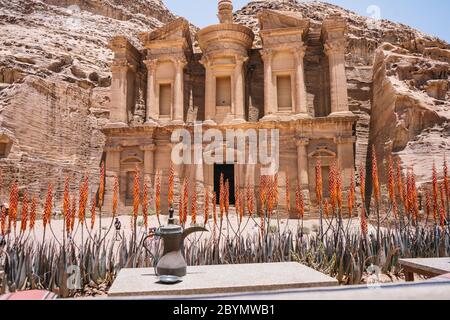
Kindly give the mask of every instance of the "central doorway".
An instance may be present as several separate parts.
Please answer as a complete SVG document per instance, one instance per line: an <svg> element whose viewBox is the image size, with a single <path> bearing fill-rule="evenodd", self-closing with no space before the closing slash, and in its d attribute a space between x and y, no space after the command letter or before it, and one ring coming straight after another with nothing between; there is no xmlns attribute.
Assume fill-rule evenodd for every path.
<svg viewBox="0 0 450 320"><path fill-rule="evenodd" d="M235 185L234 164L214 164L214 191L216 194L216 204L219 204L220 198L220 177L223 172L224 178L224 184L228 179L229 183L229 201L230 205L235 205Z"/></svg>

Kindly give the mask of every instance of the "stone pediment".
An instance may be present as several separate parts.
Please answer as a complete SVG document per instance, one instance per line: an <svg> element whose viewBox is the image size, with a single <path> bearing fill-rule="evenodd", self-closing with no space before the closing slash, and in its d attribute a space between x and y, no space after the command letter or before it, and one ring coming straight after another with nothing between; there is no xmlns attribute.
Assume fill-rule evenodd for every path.
<svg viewBox="0 0 450 320"><path fill-rule="evenodd" d="M183 18L179 18L175 20L166 24L162 27L153 31L148 33L144 33L140 34L140 40L145 44L149 42L156 41L168 41L185 40L189 43L191 43L190 27L189 22Z"/></svg>
<svg viewBox="0 0 450 320"><path fill-rule="evenodd" d="M286 28L297 28L306 29L309 25L309 19L304 19L301 13L295 12L286 11L272 10L267 9L262 11L258 16L260 26L261 30L285 29Z"/></svg>

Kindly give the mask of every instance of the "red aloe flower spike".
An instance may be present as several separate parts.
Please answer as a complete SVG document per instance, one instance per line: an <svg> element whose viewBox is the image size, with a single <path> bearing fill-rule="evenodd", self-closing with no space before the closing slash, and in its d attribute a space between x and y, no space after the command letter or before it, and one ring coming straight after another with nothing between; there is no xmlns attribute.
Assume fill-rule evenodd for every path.
<svg viewBox="0 0 450 320"><path fill-rule="evenodd" d="M19 190L18 185L16 181L14 181L11 186L10 191L9 214L9 218L8 222L9 222L8 230L11 230L11 223L13 224L14 230L16 230L17 218L18 211L19 195Z"/></svg>
<svg viewBox="0 0 450 320"><path fill-rule="evenodd" d="M290 193L289 178L287 174L286 173L285 180L286 178L285 185L285 193L286 209L288 213L289 213L291 209L290 198Z"/></svg>
<svg viewBox="0 0 450 320"><path fill-rule="evenodd" d="M229 206L230 204L229 199L230 191L229 180L227 179L225 183L225 193L224 197L225 203L225 213L228 217L229 211Z"/></svg>
<svg viewBox="0 0 450 320"><path fill-rule="evenodd" d="M330 205L328 199L326 199L324 203L324 215L327 219L329 217L329 213Z"/></svg>
<svg viewBox="0 0 450 320"><path fill-rule="evenodd" d="M75 222L76 210L76 199L74 195L72 198L72 205L70 221L71 221L70 227L71 233L74 229Z"/></svg>
<svg viewBox="0 0 450 320"><path fill-rule="evenodd" d="M21 221L21 225L20 232L23 233L25 232L27 227L28 213L28 197L26 189L23 196L22 204Z"/></svg>
<svg viewBox="0 0 450 320"><path fill-rule="evenodd" d="M136 222L139 213L140 195L140 173L138 168L136 165L135 170L133 188L133 221Z"/></svg>
<svg viewBox="0 0 450 320"><path fill-rule="evenodd" d="M63 200L63 212L64 220L66 224L66 230L68 234L70 230L70 182L69 177L66 177L65 182Z"/></svg>
<svg viewBox="0 0 450 320"><path fill-rule="evenodd" d="M378 172L377 159L376 155L375 146L372 146L372 177L374 192L374 198L376 202L379 202L381 197L380 193L380 189L378 176Z"/></svg>
<svg viewBox="0 0 450 320"><path fill-rule="evenodd" d="M367 219L365 211L365 205L361 206L361 212L360 219L361 227L361 231L364 236L367 236L368 232L368 228Z"/></svg>
<svg viewBox="0 0 450 320"><path fill-rule="evenodd" d="M433 201L433 216L436 223L438 222L438 198L439 190L438 183L437 172L436 168L435 163L433 163L432 174L432 181Z"/></svg>
<svg viewBox="0 0 450 320"><path fill-rule="evenodd" d="M217 214L216 210L217 198L216 191L215 193L214 191L212 200L213 208L213 217L214 227L217 223Z"/></svg>
<svg viewBox="0 0 450 320"><path fill-rule="evenodd" d="M88 197L89 183L89 179L86 175L83 181L80 185L80 191L79 189L80 194L79 199L79 209L78 216L79 222L84 226L85 214L87 206Z"/></svg>
<svg viewBox="0 0 450 320"><path fill-rule="evenodd" d="M148 230L148 205L149 201L148 199L149 189L148 184L146 179L145 179L143 188L142 203L141 205L142 209L143 221L145 228L145 230Z"/></svg>
<svg viewBox="0 0 450 320"><path fill-rule="evenodd" d="M442 183L440 190L441 197L440 214L440 224L443 229L445 226L445 208L446 210L445 201L445 188L443 184Z"/></svg>
<svg viewBox="0 0 450 320"><path fill-rule="evenodd" d="M53 203L53 188L52 184L49 184L48 187L45 205L44 209L43 222L44 229L46 228L47 224L50 224L51 220L52 209Z"/></svg>
<svg viewBox="0 0 450 320"><path fill-rule="evenodd" d="M389 194L389 198L393 203L395 200L395 180L393 163L392 156L389 157L388 172L388 184Z"/></svg>
<svg viewBox="0 0 450 320"><path fill-rule="evenodd" d="M38 201L36 197L33 197L32 200L31 204L30 215L29 224L30 230L33 230L35 225L37 212L37 203Z"/></svg>
<svg viewBox="0 0 450 320"><path fill-rule="evenodd" d="M189 202L189 184L188 180L185 179L183 194L183 223L184 225L187 221L187 219L189 208L188 209Z"/></svg>
<svg viewBox="0 0 450 320"><path fill-rule="evenodd" d="M91 230L93 230L95 224L96 212L96 199L95 195L92 195L91 198L91 208L90 212L91 216Z"/></svg>
<svg viewBox="0 0 450 320"><path fill-rule="evenodd" d="M0 227L1 235L4 237L6 235L7 231L7 217L6 208L4 205L1 210L0 217Z"/></svg>
<svg viewBox="0 0 450 320"><path fill-rule="evenodd" d="M219 212L221 221L223 217L225 210L225 190L224 177L223 173L221 173L220 177L220 181L219 200L219 207L220 211Z"/></svg>
<svg viewBox="0 0 450 320"><path fill-rule="evenodd" d="M360 188L360 192L362 204L364 205L365 203L365 175L364 168L362 164L362 162L359 167Z"/></svg>
<svg viewBox="0 0 450 320"><path fill-rule="evenodd" d="M209 216L209 204L210 206L209 200L210 202L209 195L209 191L207 187L205 187L204 190L204 197L205 201L204 208L204 224L205 226L208 222Z"/></svg>
<svg viewBox="0 0 450 320"><path fill-rule="evenodd" d="M450 194L449 185L448 168L446 157L445 153L444 156L443 173L444 174L443 181L445 190L445 194L447 198L447 202Z"/></svg>
<svg viewBox="0 0 450 320"><path fill-rule="evenodd" d="M329 190L330 198L329 202L331 205L333 213L336 209L337 199L337 174L336 161L334 161L330 168L329 177Z"/></svg>
<svg viewBox="0 0 450 320"><path fill-rule="evenodd" d="M197 222L197 192L193 192L192 198L191 201L191 222L195 225Z"/></svg>
<svg viewBox="0 0 450 320"><path fill-rule="evenodd" d="M353 170L352 171L350 185L350 190L349 188L347 203L348 201L349 214L349 218L351 218L353 213L353 209L355 205L355 174Z"/></svg>
<svg viewBox="0 0 450 320"><path fill-rule="evenodd" d="M113 217L114 219L117 214L118 203L119 191L119 180L117 176L115 176L114 181L113 198L113 202L112 211Z"/></svg>
<svg viewBox="0 0 450 320"><path fill-rule="evenodd" d="M315 175L316 191L316 195L317 201L319 205L322 203L323 195L323 185L322 172L321 163L319 159L316 163L315 170Z"/></svg>
<svg viewBox="0 0 450 320"><path fill-rule="evenodd" d="M174 167L173 163L171 163L169 171L168 186L168 204L169 208L173 205L174 191Z"/></svg>
<svg viewBox="0 0 450 320"><path fill-rule="evenodd" d="M103 205L103 203L105 188L105 165L104 161L101 162L99 186L98 205L100 209Z"/></svg>

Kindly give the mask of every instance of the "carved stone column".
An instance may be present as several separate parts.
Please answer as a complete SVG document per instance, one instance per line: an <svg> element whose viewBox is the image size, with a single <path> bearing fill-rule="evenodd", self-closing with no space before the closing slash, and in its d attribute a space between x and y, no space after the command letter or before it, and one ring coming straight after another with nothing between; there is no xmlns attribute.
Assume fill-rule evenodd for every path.
<svg viewBox="0 0 450 320"><path fill-rule="evenodd" d="M159 107L156 103L155 96L156 98L155 87L155 73L157 64L157 60L147 60L143 62L147 65L148 76L147 81L147 90L146 113L146 123L151 124L155 124L155 121L159 119Z"/></svg>
<svg viewBox="0 0 450 320"><path fill-rule="evenodd" d="M299 137L296 139L297 153L297 159L298 179L298 183L302 191L303 190L309 190L309 186L308 165L308 158L307 147L309 143L309 139L304 137Z"/></svg>
<svg viewBox="0 0 450 320"><path fill-rule="evenodd" d="M266 50L268 49L262 51L262 58L264 62L264 113L265 117L272 115L276 112L275 108L277 108L273 102L273 88L272 63L273 54L272 50Z"/></svg>
<svg viewBox="0 0 450 320"><path fill-rule="evenodd" d="M115 61L115 64L111 67L112 71L112 100L110 114L110 122L115 124L128 125L128 115L129 101L128 94L129 86L128 82L129 74L132 70L132 66L126 62Z"/></svg>
<svg viewBox="0 0 450 320"><path fill-rule="evenodd" d="M139 148L143 151L144 151L144 177L147 179L152 178L154 175L154 155L156 148L155 144L147 144L149 145L144 145Z"/></svg>
<svg viewBox="0 0 450 320"><path fill-rule="evenodd" d="M337 153L338 163L343 179L343 183L344 187L349 187L351 176L355 166L354 159L354 144L357 138L353 137L336 137L335 142L337 146Z"/></svg>
<svg viewBox="0 0 450 320"><path fill-rule="evenodd" d="M307 97L305 81L304 72L304 65L305 47L303 43L294 49L295 65L295 79L296 87L295 85L296 92L295 90L296 104L295 102L296 107L295 109L297 117L305 118L303 117L309 117L307 106Z"/></svg>
<svg viewBox="0 0 450 320"><path fill-rule="evenodd" d="M244 72L243 68L245 59L238 57L236 59L236 65L234 75L235 83L234 98L235 114L235 118L233 122L245 122L244 93Z"/></svg>
<svg viewBox="0 0 450 320"><path fill-rule="evenodd" d="M186 59L176 59L175 61L176 71L174 87L174 103L173 122L180 124L184 124L184 68L186 64Z"/></svg>
<svg viewBox="0 0 450 320"><path fill-rule="evenodd" d="M340 39L328 40L325 44L325 51L328 57L329 62L330 80L331 102L331 116L348 115L352 115L348 107L348 103L347 82L345 66L345 39Z"/></svg>
<svg viewBox="0 0 450 320"><path fill-rule="evenodd" d="M211 64L209 60L205 57L201 60L201 64L205 67L205 124L215 124L214 120L215 114L215 83L213 74L211 68Z"/></svg>

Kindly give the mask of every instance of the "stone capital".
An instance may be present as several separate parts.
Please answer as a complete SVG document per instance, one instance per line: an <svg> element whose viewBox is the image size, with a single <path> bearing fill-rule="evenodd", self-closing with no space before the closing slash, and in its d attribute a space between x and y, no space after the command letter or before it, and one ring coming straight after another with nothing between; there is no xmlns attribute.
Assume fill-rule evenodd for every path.
<svg viewBox="0 0 450 320"><path fill-rule="evenodd" d="M240 67L244 65L243 64L247 62L249 59L248 57L236 56L235 57L236 65Z"/></svg>
<svg viewBox="0 0 450 320"><path fill-rule="evenodd" d="M336 54L343 54L345 53L346 45L345 39L336 39L332 40L328 40L324 45L326 55L329 56Z"/></svg>
<svg viewBox="0 0 450 320"><path fill-rule="evenodd" d="M291 50L295 57L298 58L303 59L304 55L305 57L306 49L306 45L302 42L300 42L300 43L292 47Z"/></svg>
<svg viewBox="0 0 450 320"><path fill-rule="evenodd" d="M187 64L187 62L186 58L182 57L183 58L176 58L174 59L175 65L179 68L183 69Z"/></svg>
<svg viewBox="0 0 450 320"><path fill-rule="evenodd" d="M264 62L270 63L272 59L274 51L271 49L263 49L261 52L261 56Z"/></svg>
<svg viewBox="0 0 450 320"><path fill-rule="evenodd" d="M146 152L144 151L149 151L151 152L156 150L156 145L154 144L146 144L148 145L144 145L140 146L140 150Z"/></svg>
<svg viewBox="0 0 450 320"><path fill-rule="evenodd" d="M306 137L296 137L295 140L297 147L305 146L309 145L310 139Z"/></svg>
<svg viewBox="0 0 450 320"><path fill-rule="evenodd" d="M143 61L146 66L148 71L153 71L155 70L157 66L157 61L159 60L155 59L151 59L149 60L145 60Z"/></svg>
<svg viewBox="0 0 450 320"><path fill-rule="evenodd" d="M176 68L184 68L187 63L187 61L185 57L177 56L172 56L168 58L168 59L173 62Z"/></svg>

